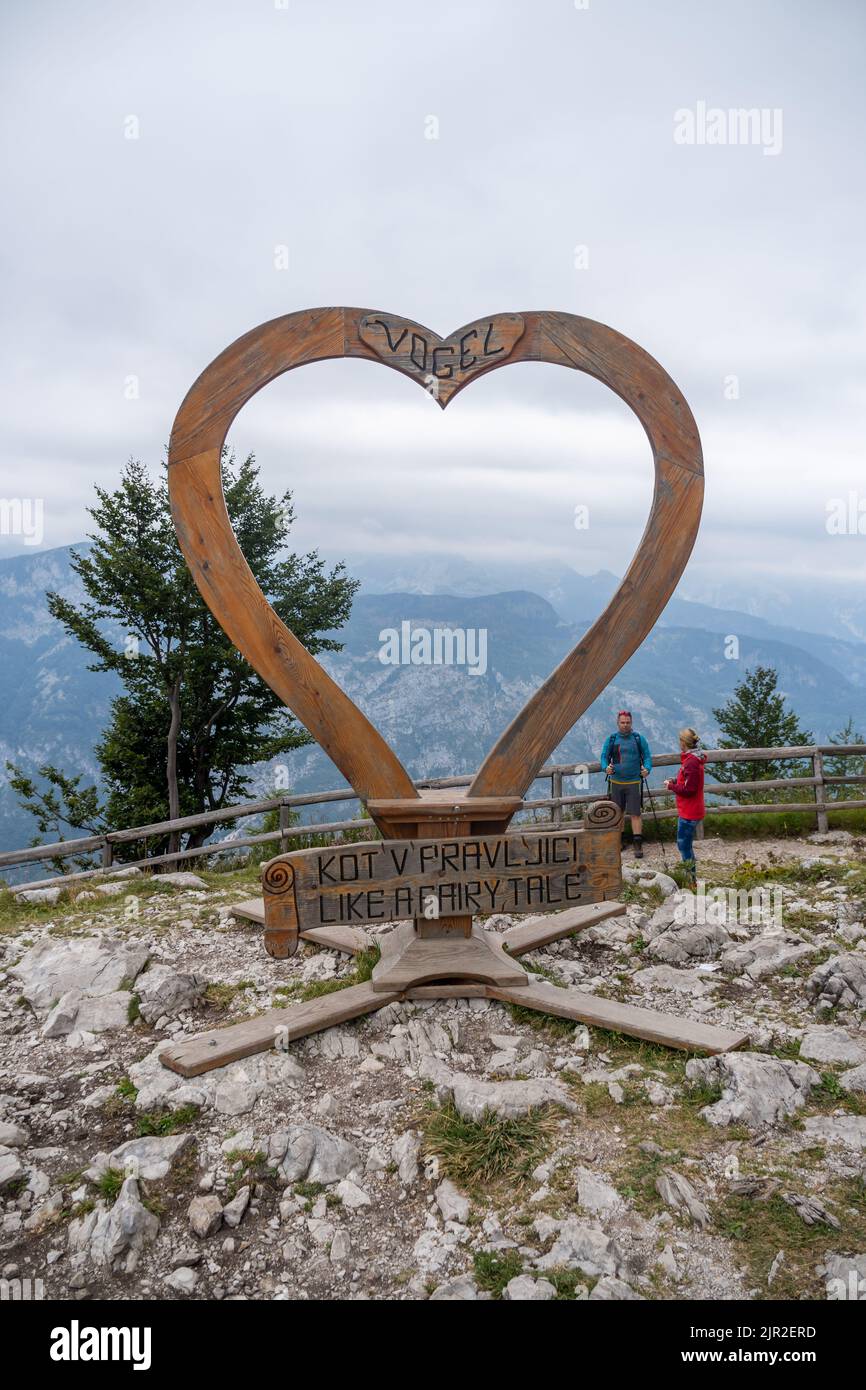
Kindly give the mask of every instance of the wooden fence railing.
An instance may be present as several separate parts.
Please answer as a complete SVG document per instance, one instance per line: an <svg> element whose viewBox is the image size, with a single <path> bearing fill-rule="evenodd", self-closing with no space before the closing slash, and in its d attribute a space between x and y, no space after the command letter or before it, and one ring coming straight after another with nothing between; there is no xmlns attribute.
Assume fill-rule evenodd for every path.
<svg viewBox="0 0 866 1390"><path fill-rule="evenodd" d="M308 836L330 836L361 829L374 833L370 819L358 818L317 823L292 823L292 813L303 807L359 801L352 788L305 794L290 794L225 807L219 810L0 854L0 871L31 863L86 854L99 855L100 866L16 885L20 889L41 888L123 871L131 867L152 868L266 843L276 843L275 853L285 851L291 843ZM738 791L768 791L797 788L808 789L812 794L810 800L735 804L707 803L707 814L814 813L818 830L827 831L829 815L836 811L866 808L866 799L828 797L836 786L866 786L866 773L827 775L824 769L824 756L858 759L865 766L866 744L723 750L707 750L707 765L737 762L810 762L813 775L705 785L708 796L730 798ZM537 829L554 829L563 824L566 813L572 816L582 806L598 799L603 790L589 791L589 777L601 773L599 762L552 765L542 769L536 781L550 780L550 796L525 798L512 833L518 833L528 814ZM115 848L137 841L258 816L275 811L279 814L277 829L216 842L190 849L152 855L115 864ZM440 788L469 786L473 774L460 776L416 781L417 788ZM679 765L680 753L653 755L653 769ZM654 801L670 802L672 794L659 785L649 788ZM659 820L676 817L676 808L660 805L655 808ZM576 779L582 789L573 793L566 790L566 779ZM537 813L546 809L551 815L541 820Z"/></svg>

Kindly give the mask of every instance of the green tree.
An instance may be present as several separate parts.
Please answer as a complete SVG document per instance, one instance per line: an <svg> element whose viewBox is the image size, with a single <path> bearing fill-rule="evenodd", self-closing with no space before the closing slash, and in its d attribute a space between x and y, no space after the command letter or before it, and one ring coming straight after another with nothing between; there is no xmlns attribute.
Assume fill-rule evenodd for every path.
<svg viewBox="0 0 866 1390"><path fill-rule="evenodd" d="M831 755L824 756L824 771L826 776L866 776L866 756ZM829 736L829 743L836 745L865 745L863 734L855 729L853 718L849 717L844 727L836 733ZM861 797L863 793L862 784L849 784L832 785L826 790L830 799L848 800Z"/></svg>
<svg viewBox="0 0 866 1390"><path fill-rule="evenodd" d="M8 781L21 805L35 817L38 832L31 842L34 846L44 842L43 836L48 835L51 842L66 840L66 828L86 831L90 836L102 834L105 828L98 790L95 786L81 788L82 773L72 778L49 764L42 764L36 771L46 784L41 789L31 775L7 760ZM54 857L49 861L58 875L69 872L74 868L90 868L90 858L83 856Z"/></svg>
<svg viewBox="0 0 866 1390"><path fill-rule="evenodd" d="M725 749L804 746L813 744L812 733L801 730L796 713L786 708L785 697L777 691L778 673L774 668L758 666L752 671L747 671L744 680L736 686L733 696L724 706L712 711L724 736L718 746ZM739 761L714 765L714 774L719 783L752 782L806 774L811 764L796 762L769 761ZM795 788L788 797L782 792L752 790L737 793L737 800L745 802L763 802L798 798Z"/></svg>
<svg viewBox="0 0 866 1390"><path fill-rule="evenodd" d="M100 810L75 787L76 800L63 797L63 774L49 764L40 770L48 783L47 794L31 787L22 804L41 817L40 829L61 822L82 828L81 807L88 811L88 827L119 828L216 810L250 795L248 768L310 742L310 737L230 642L199 595L178 545L172 522L165 474L155 482L140 462L129 461L115 492L97 488L97 504L89 511L96 525L89 551L73 555L72 568L81 580L88 600L78 605L54 592L47 595L50 613L96 657L89 669L117 673L125 688L112 704L112 716L96 747L106 799ZM285 545L294 516L289 492L276 499L263 492L253 455L236 465L232 456L223 455L223 484L228 513L246 560L272 607L311 653L340 650L341 644L323 634L340 628L348 618L357 582L347 577L342 563L328 573L317 553L286 554ZM206 826L188 835L187 847L199 846L210 834ZM178 834L167 841L170 853L179 847ZM24 774L12 767L20 786Z"/></svg>

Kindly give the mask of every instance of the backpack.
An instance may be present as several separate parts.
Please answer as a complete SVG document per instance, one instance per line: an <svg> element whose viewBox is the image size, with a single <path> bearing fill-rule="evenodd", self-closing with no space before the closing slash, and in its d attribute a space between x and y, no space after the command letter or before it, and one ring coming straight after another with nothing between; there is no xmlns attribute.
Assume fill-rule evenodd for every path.
<svg viewBox="0 0 866 1390"><path fill-rule="evenodd" d="M621 736L618 730L613 734L608 737L611 743L611 751L610 760L615 766L619 764L621 760L619 744L615 740ZM640 737L636 731L632 731L631 736L635 741L638 753L639 763L642 763L642 749L640 741Z"/></svg>

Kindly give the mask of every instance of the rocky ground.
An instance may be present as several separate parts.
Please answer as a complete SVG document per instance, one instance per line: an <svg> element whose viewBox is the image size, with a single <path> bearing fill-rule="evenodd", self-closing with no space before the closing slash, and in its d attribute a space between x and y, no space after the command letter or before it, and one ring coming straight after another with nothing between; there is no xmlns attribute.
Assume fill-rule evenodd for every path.
<svg viewBox="0 0 866 1390"><path fill-rule="evenodd" d="M7 893L0 915L0 1276L41 1281L45 1298L809 1299L866 1294L866 878L861 841L835 831L798 840L700 844L701 878L711 887L776 890L772 904L728 898L710 911L673 883L652 846L639 874L628 858L627 914L523 959L552 981L750 1032L749 1051L703 1059L483 1000L390 1005L373 1016L187 1081L161 1067L157 1055L164 1043L365 977L376 950L358 960L309 946L285 963L265 956L260 929L231 918L231 904L255 893L255 871L87 882L72 900L20 902ZM503 931L512 921L499 916L486 925Z"/></svg>

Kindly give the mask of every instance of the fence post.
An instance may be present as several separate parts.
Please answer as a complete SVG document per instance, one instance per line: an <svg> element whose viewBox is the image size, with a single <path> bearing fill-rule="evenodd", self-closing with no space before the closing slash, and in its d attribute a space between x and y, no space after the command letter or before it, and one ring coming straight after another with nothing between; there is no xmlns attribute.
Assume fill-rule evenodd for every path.
<svg viewBox="0 0 866 1390"><path fill-rule="evenodd" d="M552 819L554 826L561 827L563 819L563 808L561 802L561 798L563 794L563 774L560 772L555 772L551 774L551 795L553 799L560 798L560 802L552 807Z"/></svg>
<svg viewBox="0 0 866 1390"><path fill-rule="evenodd" d="M102 867L106 869L111 867L113 862L113 851L111 841L106 837L103 843L102 850Z"/></svg>
<svg viewBox="0 0 866 1390"><path fill-rule="evenodd" d="M288 852L289 836L288 837L289 821L289 807L285 802L281 802L279 809L280 851L282 853Z"/></svg>
<svg viewBox="0 0 866 1390"><path fill-rule="evenodd" d="M817 828L819 832L824 833L828 832L828 817L826 807L826 790L824 780L824 773L823 754L817 749L812 758L813 776L819 780L815 786L815 793Z"/></svg>

